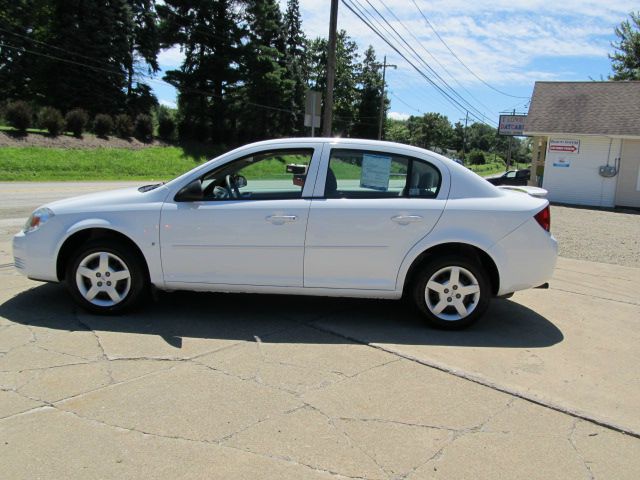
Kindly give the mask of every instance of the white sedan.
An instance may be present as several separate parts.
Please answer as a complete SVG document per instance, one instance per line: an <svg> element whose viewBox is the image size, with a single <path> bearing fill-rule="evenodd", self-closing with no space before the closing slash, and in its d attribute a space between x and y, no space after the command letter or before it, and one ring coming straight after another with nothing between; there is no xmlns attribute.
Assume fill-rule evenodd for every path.
<svg viewBox="0 0 640 480"><path fill-rule="evenodd" d="M549 202L526 193L498 188L453 161L429 151L395 143L351 139L297 138L261 142L238 148L204 164L167 183L81 196L44 205L33 212L23 230L14 237L13 248L16 268L31 279L66 283L72 297L84 308L95 313L119 313L140 302L149 289L292 294L400 299L409 297L432 325L451 328L467 326L483 315L491 298L508 296L515 291L544 285L554 272L558 246L550 231Z"/></svg>

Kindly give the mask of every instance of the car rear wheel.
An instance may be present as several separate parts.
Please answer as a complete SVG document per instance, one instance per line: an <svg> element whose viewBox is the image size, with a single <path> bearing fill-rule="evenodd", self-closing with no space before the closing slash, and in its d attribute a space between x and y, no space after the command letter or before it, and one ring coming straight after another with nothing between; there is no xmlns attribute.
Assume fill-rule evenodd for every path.
<svg viewBox="0 0 640 480"><path fill-rule="evenodd" d="M115 314L120 313L136 305L148 290L148 283L143 263L139 256L124 244L114 241L102 240L85 244L70 261L66 271L66 284L74 300L85 309L94 313L103 314Z"/></svg>
<svg viewBox="0 0 640 480"><path fill-rule="evenodd" d="M432 326L449 329L457 329L467 327L479 319L487 309L490 299L491 291L487 277L483 269L477 262L465 257L446 256L429 261L419 273L414 284L413 296L415 304Z"/></svg>

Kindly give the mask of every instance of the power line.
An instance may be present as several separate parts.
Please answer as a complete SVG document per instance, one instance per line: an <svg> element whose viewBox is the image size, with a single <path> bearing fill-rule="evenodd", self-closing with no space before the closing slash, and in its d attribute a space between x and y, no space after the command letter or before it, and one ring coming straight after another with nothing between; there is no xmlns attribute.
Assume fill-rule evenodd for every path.
<svg viewBox="0 0 640 480"><path fill-rule="evenodd" d="M424 113L422 111L410 105L396 94L395 93L391 91L390 94L394 97L400 102L409 108L420 113Z"/></svg>
<svg viewBox="0 0 640 480"><path fill-rule="evenodd" d="M412 56L439 80L443 85L448 90L459 99L462 103L466 105L465 109L473 111L481 117L483 122L487 116L456 91L447 81L443 79L435 69L428 64L405 39L385 17L369 0L365 0L377 14L393 32L393 34L383 25L376 19L376 22L392 37L394 36L407 46L402 48L406 51L410 50L412 52ZM361 5L361 8L368 14L361 4L359 0L352 0ZM373 15L369 14L371 19Z"/></svg>
<svg viewBox="0 0 640 480"><path fill-rule="evenodd" d="M388 39L375 27L357 11L358 7L350 4L352 0L342 0L342 3L358 18L399 55L410 65L430 84L435 88L452 103L453 106L463 113L469 111L464 106L444 90L400 51L396 45L395 45ZM480 123L485 123L482 119L472 112L470 112Z"/></svg>
<svg viewBox="0 0 640 480"><path fill-rule="evenodd" d="M412 0L412 2L418 10L421 15L427 24L431 29L437 37L454 57L475 77L484 84L491 89L503 95L514 98L528 99L529 97L518 96L506 93L492 86L479 76L459 58L435 29L431 23L423 12L418 5L415 0Z"/></svg>
<svg viewBox="0 0 640 480"><path fill-rule="evenodd" d="M384 7L394 18L411 36L430 57L447 73L449 77L473 99L480 105L491 113L494 113L491 108L484 104L467 89L438 59L435 55L430 52L424 45L422 41L412 32L384 2L383 0L378 0Z"/></svg>
<svg viewBox="0 0 640 480"><path fill-rule="evenodd" d="M390 38L395 36L387 28L384 24L370 13L359 3L356 6L354 2L353 7L349 9L377 35L404 59L405 59L410 66L426 79L428 83L441 93L443 93L440 87L429 77L414 64L405 57L397 48L401 48L407 51L406 47L400 46L396 47L377 27L373 25L374 21ZM456 102L452 104L461 111L464 112L464 107L462 107ZM450 103L452 103L451 99L446 95L442 94L442 98ZM357 9L358 13L354 11L353 8ZM409 51L407 55L412 56L412 55ZM417 62L421 62L419 58ZM394 37L393 40L396 41Z"/></svg>

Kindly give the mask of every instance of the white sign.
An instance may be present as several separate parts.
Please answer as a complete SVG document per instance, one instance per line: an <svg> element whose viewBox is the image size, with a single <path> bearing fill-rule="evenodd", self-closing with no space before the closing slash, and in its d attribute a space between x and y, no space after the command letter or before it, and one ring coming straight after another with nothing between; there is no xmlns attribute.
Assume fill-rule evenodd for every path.
<svg viewBox="0 0 640 480"><path fill-rule="evenodd" d="M527 115L500 115L499 122L499 135L518 136L522 136L524 131L524 126Z"/></svg>
<svg viewBox="0 0 640 480"><path fill-rule="evenodd" d="M559 152L573 154L579 154L580 146L580 140L564 139L550 139L548 145L548 152Z"/></svg>
<svg viewBox="0 0 640 480"><path fill-rule="evenodd" d="M305 105L304 126L315 128L319 128L321 121L321 103L322 97L320 92L310 90L306 90Z"/></svg>
<svg viewBox="0 0 640 480"><path fill-rule="evenodd" d="M391 157L387 156L368 154L363 154L362 163L362 170L361 174L360 187L364 188L368 188L381 191L387 191L389 184L391 165Z"/></svg>
<svg viewBox="0 0 640 480"><path fill-rule="evenodd" d="M571 163L571 161L563 157L558 160L552 163L553 167L568 168L570 167Z"/></svg>

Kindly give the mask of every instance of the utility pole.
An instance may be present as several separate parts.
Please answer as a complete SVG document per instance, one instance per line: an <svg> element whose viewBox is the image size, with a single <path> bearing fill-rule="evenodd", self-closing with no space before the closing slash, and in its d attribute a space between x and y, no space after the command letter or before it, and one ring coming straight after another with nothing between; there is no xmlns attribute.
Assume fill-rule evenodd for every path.
<svg viewBox="0 0 640 480"><path fill-rule="evenodd" d="M330 22L327 59L327 81L325 99L323 125L323 136L328 137L332 137L333 94L335 78L336 57L337 17L339 0L331 0Z"/></svg>
<svg viewBox="0 0 640 480"><path fill-rule="evenodd" d="M512 149L512 142L513 136L509 136L509 140L507 158L505 171L509 171L511 163ZM512 115L515 115L515 110L514 108Z"/></svg>
<svg viewBox="0 0 640 480"><path fill-rule="evenodd" d="M463 131L463 143L462 147L463 165L466 160L466 138L467 132L468 116L469 112L467 111L466 110L465 123Z"/></svg>
<svg viewBox="0 0 640 480"><path fill-rule="evenodd" d="M378 141L382 139L383 124L384 120L385 100L385 88L386 68L391 67L397 69L397 65L386 64L386 54L384 57L383 64L375 64L376 67L382 66L383 70L382 85L381 99L379 120Z"/></svg>

